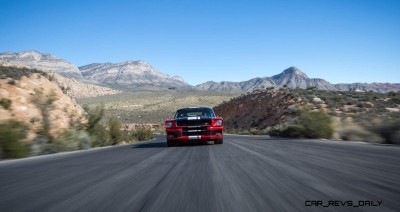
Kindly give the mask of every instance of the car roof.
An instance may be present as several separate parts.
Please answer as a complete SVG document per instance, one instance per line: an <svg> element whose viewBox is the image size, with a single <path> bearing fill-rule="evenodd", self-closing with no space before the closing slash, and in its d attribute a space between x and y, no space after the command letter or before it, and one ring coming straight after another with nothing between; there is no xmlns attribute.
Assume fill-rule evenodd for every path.
<svg viewBox="0 0 400 212"><path fill-rule="evenodd" d="M186 107L180 108L177 110L188 109L204 109L202 108L207 109L213 109L211 107L207 107L201 106L203 107Z"/></svg>

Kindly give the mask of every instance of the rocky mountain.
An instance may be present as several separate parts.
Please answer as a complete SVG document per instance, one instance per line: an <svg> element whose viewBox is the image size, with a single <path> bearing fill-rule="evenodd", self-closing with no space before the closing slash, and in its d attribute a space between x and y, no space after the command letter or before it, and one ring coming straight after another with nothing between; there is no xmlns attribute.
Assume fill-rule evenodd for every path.
<svg viewBox="0 0 400 212"><path fill-rule="evenodd" d="M364 83L340 84L332 84L322 79L316 78L310 78L302 71L295 67L290 67L279 74L271 77L255 78L246 81L238 82L229 82L225 81L219 82L210 81L197 85L196 88L202 90L218 91L239 92L250 92L257 89L265 89L269 87L274 87L278 88L286 86L290 88L301 88L303 89L311 87L315 87L321 90L338 90L347 91L351 89L362 91L371 91L379 92L400 91L400 84L380 83L370 83L372 84Z"/></svg>
<svg viewBox="0 0 400 212"><path fill-rule="evenodd" d="M46 54L35 51L25 51L18 53L10 53L8 52L0 54L0 62L3 64L7 63L19 67L27 67L54 73L62 76L66 78L59 77L64 87L71 85L68 91L77 90L78 93L73 92L73 96L87 97L86 92L91 92L89 96L119 92L109 87L115 88L141 90L164 90L187 89L192 89L192 86L186 83L181 77L177 76L172 77L168 75L158 71L145 61L128 61L114 64L112 63L96 63L83 66L79 68L65 60L50 54Z"/></svg>
<svg viewBox="0 0 400 212"><path fill-rule="evenodd" d="M250 92L254 90L272 87L278 88L286 86L290 88L303 88L315 87L321 90L347 90L385 92L393 91L397 92L400 91L400 84L380 83L363 83L341 84L332 84L323 79L315 78L310 78L303 72L295 67L291 67L278 74L271 77L258 77L246 81L236 82L223 81L219 82L210 81L194 86L190 85L178 76L170 76L164 73L158 71L148 63L144 61L129 61L118 63L95 63L79 67L79 68L67 61L50 54L45 54L35 51L27 51L18 53L4 53L0 54L0 63L5 63L17 66L25 66L58 74L66 78L59 80L65 82L63 87L71 85L71 90L76 90L77 92L71 95L85 97L85 93L91 92L90 96L109 94L119 92L112 88L134 91L143 90L187 90L192 89L213 91L234 92Z"/></svg>
<svg viewBox="0 0 400 212"><path fill-rule="evenodd" d="M192 87L181 78L177 76L172 77L157 70L145 61L125 61L127 62L115 63L96 63L83 66L78 68L86 79L96 81L107 86L130 89L150 90L192 88Z"/></svg>
<svg viewBox="0 0 400 212"><path fill-rule="evenodd" d="M271 77L255 78L246 81L238 82L227 82L225 81L221 82L217 82L209 81L205 83L196 86L198 89L205 90L223 91L244 92L252 91L258 89L263 89L271 87L281 87L286 86L290 88L307 88L313 86L320 88L318 89L331 90L336 88L333 85L326 81L322 79L310 78L304 73L295 67L290 67L279 74Z"/></svg>
<svg viewBox="0 0 400 212"><path fill-rule="evenodd" d="M43 54L37 51L26 51L18 53L12 53L8 52L0 54L0 61L4 61L12 64L19 65L24 65L36 69L48 71L53 72L66 77L71 78L82 79L82 75L77 67L69 62L53 55L49 54Z"/></svg>
<svg viewBox="0 0 400 212"><path fill-rule="evenodd" d="M51 75L53 79L64 92L71 97L76 98L83 98L100 96L121 93L122 91L90 83L86 83L78 79L65 77L55 73ZM16 69L14 68L32 69L32 68L22 64L16 63L11 63L0 60L0 67L7 67L11 70Z"/></svg>

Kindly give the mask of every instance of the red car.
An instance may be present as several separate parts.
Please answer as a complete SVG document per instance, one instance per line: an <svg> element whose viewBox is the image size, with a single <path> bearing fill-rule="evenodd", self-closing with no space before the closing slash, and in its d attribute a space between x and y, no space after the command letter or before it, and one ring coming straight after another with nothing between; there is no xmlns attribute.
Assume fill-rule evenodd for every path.
<svg viewBox="0 0 400 212"><path fill-rule="evenodd" d="M200 142L204 142L210 144L214 143L217 144L223 144L223 130L224 132L223 120L221 117L217 117L212 109L207 107L190 107L188 108L184 108L178 109L173 119L166 120L164 125L166 130L166 134L167 142L168 146L173 146L179 143Z"/></svg>

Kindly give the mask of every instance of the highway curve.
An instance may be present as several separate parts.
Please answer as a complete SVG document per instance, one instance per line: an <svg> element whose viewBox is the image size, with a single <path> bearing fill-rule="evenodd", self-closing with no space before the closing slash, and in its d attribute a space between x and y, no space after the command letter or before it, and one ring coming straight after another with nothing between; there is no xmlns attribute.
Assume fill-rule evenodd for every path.
<svg viewBox="0 0 400 212"><path fill-rule="evenodd" d="M164 137L158 137L153 141L130 145L104 148L18 160L0 161L0 211L163 211L322 211L396 211L400 211L400 146L320 140L295 140L275 139L264 136L238 136L226 135L223 145L192 145L167 148Z"/></svg>

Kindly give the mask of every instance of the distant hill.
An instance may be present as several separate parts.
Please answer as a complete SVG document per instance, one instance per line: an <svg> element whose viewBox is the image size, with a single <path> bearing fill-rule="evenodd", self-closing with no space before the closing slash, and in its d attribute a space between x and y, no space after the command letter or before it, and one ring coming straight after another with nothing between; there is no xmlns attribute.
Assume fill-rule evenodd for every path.
<svg viewBox="0 0 400 212"><path fill-rule="evenodd" d="M82 75L77 67L71 63L67 61L53 55L49 54L44 54L37 51L26 51L18 53L10 53L8 52L0 54L0 61L4 61L15 65L19 65L21 64L35 69L53 72L66 77L70 78L83 79Z"/></svg>
<svg viewBox="0 0 400 212"><path fill-rule="evenodd" d="M323 79L315 78L310 78L302 71L295 67L290 67L279 74L271 77L255 78L246 81L236 82L229 82L225 81L219 82L209 81L198 85L195 87L201 90L217 91L240 92L250 92L254 90L260 89L262 90L271 87L279 88L283 87L294 88L298 88L305 89L311 87L315 87L321 90L328 90L347 91L351 89L361 91L372 91L379 92L400 91L400 84L380 83L370 83L372 84L364 83L340 84L332 84L327 81Z"/></svg>
<svg viewBox="0 0 400 212"><path fill-rule="evenodd" d="M101 84L113 87L140 90L164 90L168 89L172 90L186 88L191 88L191 86L181 78L177 76L172 77L164 73L158 71L148 63L144 61L125 61L127 62L115 63L96 63L83 66L79 68L83 76L87 79L99 82Z"/></svg>

